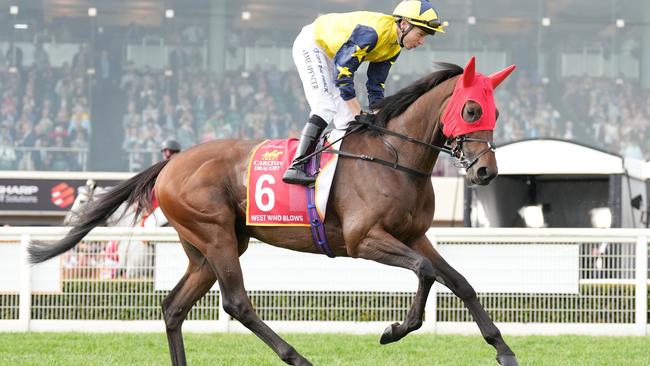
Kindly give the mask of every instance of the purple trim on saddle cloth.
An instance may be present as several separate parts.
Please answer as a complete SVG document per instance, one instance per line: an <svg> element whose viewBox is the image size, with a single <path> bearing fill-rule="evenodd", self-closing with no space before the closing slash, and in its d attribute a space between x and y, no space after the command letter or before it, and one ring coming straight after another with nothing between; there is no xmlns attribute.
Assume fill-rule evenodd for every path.
<svg viewBox="0 0 650 366"><path fill-rule="evenodd" d="M321 220L316 208L315 197L315 185L311 185L306 188L308 212L312 235L316 248L322 253L331 258L335 257L328 243L323 222ZM318 159L315 157L311 159L307 165L307 170L310 175L316 175L319 169L316 166Z"/></svg>

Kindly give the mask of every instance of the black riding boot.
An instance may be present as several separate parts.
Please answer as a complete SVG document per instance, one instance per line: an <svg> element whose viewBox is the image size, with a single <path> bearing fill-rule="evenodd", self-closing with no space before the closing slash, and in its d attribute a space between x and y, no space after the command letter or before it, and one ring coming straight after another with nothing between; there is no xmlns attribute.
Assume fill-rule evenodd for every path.
<svg viewBox="0 0 650 366"><path fill-rule="evenodd" d="M292 184L310 185L315 182L315 177L309 175L306 171L306 162L296 162L313 152L316 143L323 130L327 127L327 123L320 117L316 115L313 115L303 129L301 134L296 153L291 166L286 171L282 179L285 183Z"/></svg>

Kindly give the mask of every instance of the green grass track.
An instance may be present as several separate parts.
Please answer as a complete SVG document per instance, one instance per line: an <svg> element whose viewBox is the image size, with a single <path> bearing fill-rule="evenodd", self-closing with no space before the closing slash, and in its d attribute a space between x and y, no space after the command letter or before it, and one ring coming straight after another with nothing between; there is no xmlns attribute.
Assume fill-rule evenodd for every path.
<svg viewBox="0 0 650 366"><path fill-rule="evenodd" d="M287 334L284 338L316 365L365 365L369 366L420 365L496 365L494 359L495 351L478 336L412 335L395 344L384 346L378 345L379 336L327 335L315 335ZM0 365L169 365L169 358L165 334L130 334L28 333L0 333ZM592 337L572 336L536 337L507 337L506 339L517 354L521 365L604 365L650 365L650 337ZM273 352L254 336L238 334L185 334L186 353L189 365L284 365Z"/></svg>

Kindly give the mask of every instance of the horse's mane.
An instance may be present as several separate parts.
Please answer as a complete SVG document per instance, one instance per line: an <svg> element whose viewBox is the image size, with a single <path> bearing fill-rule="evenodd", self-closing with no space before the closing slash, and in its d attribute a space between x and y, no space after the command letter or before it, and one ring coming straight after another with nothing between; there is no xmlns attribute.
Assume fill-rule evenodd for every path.
<svg viewBox="0 0 650 366"><path fill-rule="evenodd" d="M448 63L435 63L440 69L418 80L394 94L385 98L371 107L374 110L378 110L374 119L374 124L381 127L385 127L390 120L400 115L416 100L421 96L441 83L447 80L463 73L463 68L454 64Z"/></svg>

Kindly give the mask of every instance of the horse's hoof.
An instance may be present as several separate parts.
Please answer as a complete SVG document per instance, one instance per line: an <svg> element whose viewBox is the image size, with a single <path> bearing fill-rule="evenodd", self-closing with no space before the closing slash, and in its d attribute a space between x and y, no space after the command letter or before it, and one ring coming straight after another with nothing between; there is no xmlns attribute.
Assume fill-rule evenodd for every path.
<svg viewBox="0 0 650 366"><path fill-rule="evenodd" d="M384 345L385 344L391 343L399 340L400 338L395 335L395 328L400 324L396 322L387 327L383 333L380 339L380 344Z"/></svg>
<svg viewBox="0 0 650 366"><path fill-rule="evenodd" d="M517 359L515 355L497 355L496 359L501 366L517 366L519 365Z"/></svg>

